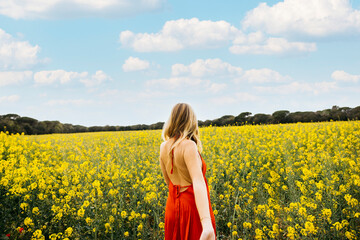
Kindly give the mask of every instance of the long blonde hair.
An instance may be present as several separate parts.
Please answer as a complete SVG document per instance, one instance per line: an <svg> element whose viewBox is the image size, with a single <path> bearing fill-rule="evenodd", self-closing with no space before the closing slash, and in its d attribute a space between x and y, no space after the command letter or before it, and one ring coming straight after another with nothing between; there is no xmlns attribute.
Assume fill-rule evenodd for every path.
<svg viewBox="0 0 360 240"><path fill-rule="evenodd" d="M162 132L162 138L165 142L170 138L176 137L175 142L171 145L170 150L168 154L171 156L172 149L182 141L183 139L188 138L196 143L199 152L202 152L202 145L200 139L200 135L198 126L198 122L195 114L192 108L189 104L185 103L178 103L173 107L168 121L164 124Z"/></svg>

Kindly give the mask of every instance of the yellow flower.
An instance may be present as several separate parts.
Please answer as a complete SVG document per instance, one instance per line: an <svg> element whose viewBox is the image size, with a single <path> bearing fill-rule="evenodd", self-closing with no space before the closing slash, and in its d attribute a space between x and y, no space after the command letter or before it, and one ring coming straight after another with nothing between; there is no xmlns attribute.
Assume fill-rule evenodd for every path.
<svg viewBox="0 0 360 240"><path fill-rule="evenodd" d="M93 220L89 217L88 216L85 220L88 225L91 225L92 221Z"/></svg>
<svg viewBox="0 0 360 240"><path fill-rule="evenodd" d="M68 227L65 231L65 236L70 237L72 235L73 229L70 227Z"/></svg>
<svg viewBox="0 0 360 240"><path fill-rule="evenodd" d="M27 209L28 205L28 203L21 203L20 206L21 209L25 211Z"/></svg>
<svg viewBox="0 0 360 240"><path fill-rule="evenodd" d="M163 229L165 224L162 222L159 223L159 228Z"/></svg>
<svg viewBox="0 0 360 240"><path fill-rule="evenodd" d="M108 233L111 229L111 227L110 223L105 223L104 227L105 225L105 232Z"/></svg>
<svg viewBox="0 0 360 240"><path fill-rule="evenodd" d="M295 238L296 232L294 228L290 226L288 227L287 228L287 237L292 240L296 239Z"/></svg>
<svg viewBox="0 0 360 240"><path fill-rule="evenodd" d="M36 230L33 234L31 240L45 240L45 235L44 237L41 230Z"/></svg>
<svg viewBox="0 0 360 240"><path fill-rule="evenodd" d="M129 236L129 232L125 231L127 232L124 232L124 236L127 237Z"/></svg>
<svg viewBox="0 0 360 240"><path fill-rule="evenodd" d="M24 221L25 226L30 227L32 227L34 224L31 218L27 217L26 217Z"/></svg>
<svg viewBox="0 0 360 240"><path fill-rule="evenodd" d="M263 239L264 235L265 236L262 230L257 228L256 230L255 228L255 239L259 240Z"/></svg>
<svg viewBox="0 0 360 240"><path fill-rule="evenodd" d="M39 213L39 208L38 207L34 207L32 211L33 214L38 215Z"/></svg>
<svg viewBox="0 0 360 240"><path fill-rule="evenodd" d="M252 224L249 222L244 222L243 225L244 228L247 229L251 229L252 228Z"/></svg>
<svg viewBox="0 0 360 240"><path fill-rule="evenodd" d="M124 218L126 218L127 214L127 212L126 211L122 211L121 213L121 217Z"/></svg>
<svg viewBox="0 0 360 240"><path fill-rule="evenodd" d="M89 206L90 205L89 201L85 200L87 201L84 201L83 206L85 208Z"/></svg>
<svg viewBox="0 0 360 240"><path fill-rule="evenodd" d="M347 238L347 239L351 240L352 239L356 239L356 238L355 234L352 233L348 231L347 232L346 230L345 235Z"/></svg>
<svg viewBox="0 0 360 240"><path fill-rule="evenodd" d="M313 223L311 222L305 222L305 228L307 232L308 233L312 234L316 234L317 232L317 231Z"/></svg>
<svg viewBox="0 0 360 240"><path fill-rule="evenodd" d="M77 213L78 216L80 217L84 217L85 212L84 208L80 208Z"/></svg>

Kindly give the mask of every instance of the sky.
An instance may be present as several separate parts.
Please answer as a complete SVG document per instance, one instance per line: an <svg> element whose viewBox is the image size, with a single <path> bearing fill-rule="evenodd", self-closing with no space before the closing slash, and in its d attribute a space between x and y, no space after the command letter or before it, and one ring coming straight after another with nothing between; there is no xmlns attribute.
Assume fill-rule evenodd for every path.
<svg viewBox="0 0 360 240"><path fill-rule="evenodd" d="M355 107L360 105L360 0L325 0L243 1L233 0L221 1L132 0L0 0L0 115L12 113L41 120L57 120L61 122L89 126L150 124L167 120L174 105L181 102L190 103L199 120L215 119L225 115L237 115L243 112L272 114L276 110L303 111L317 111L337 106Z"/></svg>

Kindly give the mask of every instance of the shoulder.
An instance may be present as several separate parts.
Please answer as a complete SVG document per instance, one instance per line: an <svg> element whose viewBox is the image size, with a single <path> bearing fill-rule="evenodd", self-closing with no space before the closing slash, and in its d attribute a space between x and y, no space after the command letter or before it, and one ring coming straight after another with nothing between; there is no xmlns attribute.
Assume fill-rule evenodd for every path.
<svg viewBox="0 0 360 240"><path fill-rule="evenodd" d="M163 152L164 149L167 142L168 141L165 141L161 143L160 146L160 152Z"/></svg>
<svg viewBox="0 0 360 240"><path fill-rule="evenodd" d="M191 140L187 139L184 139L181 143L182 146L184 150L185 151L189 150L192 151L196 150L197 152L197 146L195 142Z"/></svg>

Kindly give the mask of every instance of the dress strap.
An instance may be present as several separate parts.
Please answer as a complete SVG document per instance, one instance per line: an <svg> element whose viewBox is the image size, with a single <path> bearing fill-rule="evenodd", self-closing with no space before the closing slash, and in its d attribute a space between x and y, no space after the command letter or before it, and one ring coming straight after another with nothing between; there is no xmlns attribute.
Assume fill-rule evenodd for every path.
<svg viewBox="0 0 360 240"><path fill-rule="evenodd" d="M173 174L173 162L174 154L173 150L175 149L172 149L172 156L171 163L172 165L171 170L171 174Z"/></svg>

